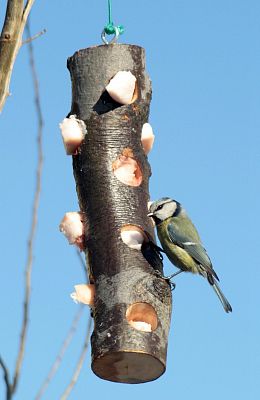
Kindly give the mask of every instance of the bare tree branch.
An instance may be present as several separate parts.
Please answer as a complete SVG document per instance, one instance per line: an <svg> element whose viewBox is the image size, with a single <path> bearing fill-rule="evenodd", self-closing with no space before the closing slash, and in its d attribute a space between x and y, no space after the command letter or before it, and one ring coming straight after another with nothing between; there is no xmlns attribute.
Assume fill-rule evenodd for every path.
<svg viewBox="0 0 260 400"><path fill-rule="evenodd" d="M22 42L22 45L26 44L36 39L46 33L47 31L48 30L44 29L43 30L39 32L31 37L27 39Z"/></svg>
<svg viewBox="0 0 260 400"><path fill-rule="evenodd" d="M15 392L20 375L24 355L28 325L29 308L30 304L31 288L31 277L33 262L33 254L36 231L38 219L38 212L41 187L43 160L42 138L43 124L43 120L41 108L38 81L35 66L32 42L29 42L29 48L30 64L33 80L35 96L35 103L38 120L38 124L37 147L38 157L36 175L36 185L33 204L31 227L28 242L28 246L27 261L25 271L25 293L23 311L23 317L19 348L16 363L12 387L12 394ZM28 22L27 27L28 37L31 37ZM26 7L28 13L29 3L34 3L28 1Z"/></svg>
<svg viewBox="0 0 260 400"><path fill-rule="evenodd" d="M83 310L86 306L81 305L72 322L71 326L67 335L55 360L45 380L36 395L35 400L40 400L47 389L51 381L54 377L63 359L65 353L72 339L77 328L78 323L82 315ZM76 253L80 263L83 269L84 275L85 273L86 277L87 283L88 281L88 274L86 266L82 256L79 250L77 249L76 248Z"/></svg>
<svg viewBox="0 0 260 400"><path fill-rule="evenodd" d="M89 343L90 336L92 323L92 319L90 315L89 317L87 331L85 339L83 346L78 362L74 371L74 373L70 382L63 393L60 399L61 400L67 400L77 381L81 371L84 362L88 347Z"/></svg>
<svg viewBox="0 0 260 400"><path fill-rule="evenodd" d="M11 385L9 377L9 372L1 356L0 357L0 364L3 370L4 375L4 379L6 387L6 399L9 400L11 399Z"/></svg>
<svg viewBox="0 0 260 400"><path fill-rule="evenodd" d="M76 248L76 252L81 265L83 269L83 271L86 277L86 283L88 283L89 282L88 271L84 260L82 256L80 251L77 249Z"/></svg>
<svg viewBox="0 0 260 400"><path fill-rule="evenodd" d="M0 113L9 94L9 88L12 71L17 55L22 43L22 37L26 22L29 14L35 0L27 0L27 1L24 7L24 0L8 0L4 24L3 27L0 38Z"/></svg>
<svg viewBox="0 0 260 400"><path fill-rule="evenodd" d="M25 27L28 17L34 2L34 0L27 0L26 4L24 8L23 14L23 18L22 21L24 24L23 28Z"/></svg>
<svg viewBox="0 0 260 400"><path fill-rule="evenodd" d="M35 400L40 400L45 392L51 381L55 375L63 359L65 353L74 335L77 328L78 323L82 315L82 314L84 307L82 304L81 306L77 312L73 320L69 331L66 337L56 358L45 380L39 390L35 398Z"/></svg>

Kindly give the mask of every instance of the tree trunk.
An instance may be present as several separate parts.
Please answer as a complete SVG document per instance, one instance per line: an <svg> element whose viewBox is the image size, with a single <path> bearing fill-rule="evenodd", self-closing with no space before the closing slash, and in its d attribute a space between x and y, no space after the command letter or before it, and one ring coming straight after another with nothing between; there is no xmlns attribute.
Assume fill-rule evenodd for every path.
<svg viewBox="0 0 260 400"><path fill-rule="evenodd" d="M86 215L86 256L90 271L90 278L96 287L95 303L93 312L95 324L91 340L92 346L92 368L95 374L104 379L112 381L128 383L140 383L156 379L165 371L166 363L167 342L171 311L171 292L168 282L158 276L141 251L129 247L121 240L121 229L130 224L138 227L149 237L154 240L154 234L151 222L147 215L147 203L149 199L148 183L151 173L149 164L141 144L141 132L143 124L148 121L149 108L151 96L151 83L145 71L144 48L132 45L113 44L94 47L77 51L68 61L68 68L71 74L72 86L72 108L70 114L74 114L86 123L87 133L77 155L73 156L73 167L80 208ZM131 71L137 79L137 100L131 104L122 106L111 99L105 89L111 78L120 70ZM129 186L118 180L113 171L113 163L121 156L130 155L137 163L143 176L140 186ZM137 322L147 323L151 328L151 332L144 332Z"/></svg>

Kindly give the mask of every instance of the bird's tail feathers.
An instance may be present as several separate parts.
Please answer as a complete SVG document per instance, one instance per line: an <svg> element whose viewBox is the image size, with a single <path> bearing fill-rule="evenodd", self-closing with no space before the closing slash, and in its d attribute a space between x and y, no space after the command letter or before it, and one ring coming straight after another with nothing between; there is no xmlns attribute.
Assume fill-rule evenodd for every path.
<svg viewBox="0 0 260 400"><path fill-rule="evenodd" d="M228 312L232 312L232 308L230 304L219 287L215 280L214 279L214 283L212 285L213 288L221 302L225 311L228 313Z"/></svg>

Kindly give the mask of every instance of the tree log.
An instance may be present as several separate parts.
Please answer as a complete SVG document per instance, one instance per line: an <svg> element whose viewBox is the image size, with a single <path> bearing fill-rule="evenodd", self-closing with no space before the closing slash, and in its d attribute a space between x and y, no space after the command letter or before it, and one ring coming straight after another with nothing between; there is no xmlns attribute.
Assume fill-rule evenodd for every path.
<svg viewBox="0 0 260 400"><path fill-rule="evenodd" d="M144 50L139 46L120 44L93 47L80 50L67 60L72 82L72 106L70 115L74 114L85 123L87 130L84 140L73 160L73 168L80 208L86 215L86 256L90 271L90 281L95 284L96 291L94 309L94 330L91 338L92 350L92 369L96 375L107 380L126 383L140 383L154 380L164 373L166 366L167 341L171 314L171 291L168 283L154 272L154 268L163 271L159 262L157 266L145 259L142 251L128 247L121 239L121 229L127 225L133 225L145 232L147 237L154 241L154 231L150 220L147 216L149 196L148 185L151 173L148 161L141 144L141 132L143 124L147 122L151 97L151 83L145 71L145 61ZM130 71L137 79L136 92L137 98L131 105L121 105L112 100L104 88L119 70ZM113 163L122 155L128 155L136 161L143 177L140 186L132 186L122 183L113 173Z"/></svg>

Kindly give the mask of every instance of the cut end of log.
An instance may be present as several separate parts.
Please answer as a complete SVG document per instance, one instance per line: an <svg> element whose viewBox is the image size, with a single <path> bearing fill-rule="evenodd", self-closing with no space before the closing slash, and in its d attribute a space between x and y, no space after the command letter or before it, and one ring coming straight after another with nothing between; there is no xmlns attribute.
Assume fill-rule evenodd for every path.
<svg viewBox="0 0 260 400"><path fill-rule="evenodd" d="M98 376L103 379L115 382L134 384L143 383L155 380L165 372L165 365L158 359L152 355L140 352L136 352L133 350L129 349L129 351L110 352L99 358L92 361L92 371Z"/></svg>

